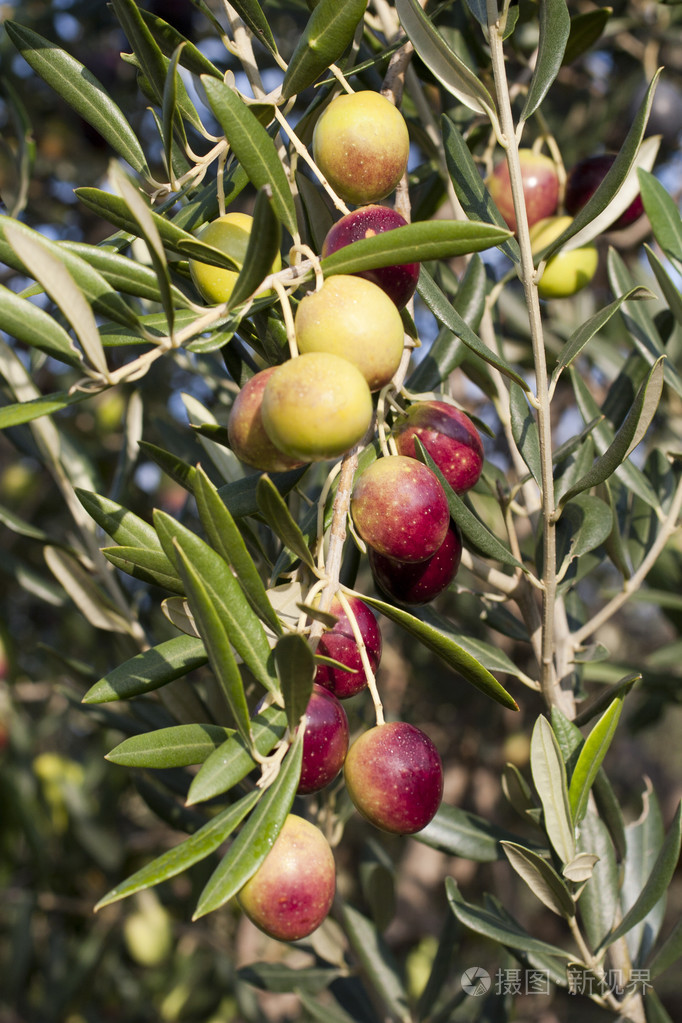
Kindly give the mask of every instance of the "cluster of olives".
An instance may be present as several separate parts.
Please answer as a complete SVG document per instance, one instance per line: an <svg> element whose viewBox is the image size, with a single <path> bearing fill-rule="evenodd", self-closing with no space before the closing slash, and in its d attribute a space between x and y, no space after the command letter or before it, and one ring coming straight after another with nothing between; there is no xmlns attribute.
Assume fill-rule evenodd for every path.
<svg viewBox="0 0 682 1023"><path fill-rule="evenodd" d="M229 444L241 461L263 472L279 472L342 456L372 434L375 413L373 395L392 381L404 357L405 337L401 312L416 290L420 264L412 263L349 275L329 275L297 303L293 323L297 353L280 364L262 369L246 382L234 400L228 423ZM349 724L342 702L366 688L381 659L382 637L373 611L357 595L335 596L329 609L336 623L319 638L317 668L304 721L303 756L298 795L317 793L343 773L346 789L357 810L377 828L403 836L421 830L434 816L442 798L443 772L438 750L423 731L404 721L378 723L349 744ZM366 545L372 572L379 588L401 604L427 603L450 584L459 566L462 547L459 531L450 517L447 497L437 475L419 459L414 438L420 440L451 487L460 494L472 488L481 474L483 453L480 437L469 417L446 401L422 400L393 415L389 449L354 479L350 509L356 531ZM409 148L408 130L400 112L380 94L364 92L336 97L318 119L313 138L314 159L322 175L343 200L359 206L334 223L323 243L323 257L353 242L406 224L395 210L378 202L391 193L406 170ZM238 896L245 913L265 932L284 941L304 937L318 926L330 910L335 886L334 856L323 834L305 819L291 813L266 859ZM201 237L243 264L253 221L244 214L227 214L207 227ZM227 300L238 273L191 261L191 274L198 289L209 303Z"/></svg>
<svg viewBox="0 0 682 1023"><path fill-rule="evenodd" d="M606 153L589 156L575 164L568 174L563 197L563 213L559 214L560 188L556 166L550 157L529 149L521 149L519 153L524 197L530 232L533 253L538 254L560 236L592 196L614 163L615 155ZM571 296L591 282L599 265L596 245L589 243L568 251L560 251L548 260L538 284L539 295L545 299ZM510 229L515 232L517 227L507 162L501 159L494 167L486 182L491 195ZM641 197L637 196L624 212L611 224L611 230L618 231L633 224L644 212Z"/></svg>

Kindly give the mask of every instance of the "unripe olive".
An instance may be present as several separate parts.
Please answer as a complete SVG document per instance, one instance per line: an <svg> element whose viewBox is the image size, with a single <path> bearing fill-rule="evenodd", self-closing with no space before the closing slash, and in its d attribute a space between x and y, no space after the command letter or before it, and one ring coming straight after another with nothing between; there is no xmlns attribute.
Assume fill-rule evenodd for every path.
<svg viewBox="0 0 682 1023"><path fill-rule="evenodd" d="M336 192L344 200L358 205L375 202L389 195L396 187L406 169L409 153L409 136L406 123L400 111L387 99L379 93L370 90L337 96L323 112L316 124L313 136L313 151L315 162Z"/></svg>
<svg viewBox="0 0 682 1023"><path fill-rule="evenodd" d="M276 367L263 392L262 419L267 434L278 449L288 455L306 461L320 461L341 456L361 440L371 423L373 412L372 398L367 382L355 365L340 356L326 352L313 352L300 355Z"/></svg>
<svg viewBox="0 0 682 1023"><path fill-rule="evenodd" d="M213 221L202 229L199 235L199 240L220 250L233 259L241 269L245 259L254 217L240 212L231 212ZM214 304L225 302L229 299L238 276L238 271L228 270L202 262L196 259L189 259L190 272L195 285L202 296L208 302ZM281 270L281 258L279 253L271 267L272 274ZM267 290L255 297L270 294Z"/></svg>
<svg viewBox="0 0 682 1023"><path fill-rule="evenodd" d="M560 250L548 260L538 284L538 292L541 298L570 297L588 284L594 276L598 263L598 253L595 245L591 243L566 251ZM572 222L570 215L544 218L531 228L530 235L533 254L538 253L552 243Z"/></svg>
<svg viewBox="0 0 682 1023"><path fill-rule="evenodd" d="M265 472L281 472L296 468L304 464L301 460L292 458L281 452L271 441L265 430L262 419L262 404L264 389L276 367L269 367L252 376L240 390L232 406L228 421L228 437L231 448L240 460L251 466Z"/></svg>
<svg viewBox="0 0 682 1023"><path fill-rule="evenodd" d="M403 353L404 333L401 317L395 305L382 289L370 281L351 275L336 275L327 279L319 290L310 293L302 299L296 311L295 326L297 344L300 352L330 352L348 359L361 371L371 390L378 390L390 381L398 368Z"/></svg>

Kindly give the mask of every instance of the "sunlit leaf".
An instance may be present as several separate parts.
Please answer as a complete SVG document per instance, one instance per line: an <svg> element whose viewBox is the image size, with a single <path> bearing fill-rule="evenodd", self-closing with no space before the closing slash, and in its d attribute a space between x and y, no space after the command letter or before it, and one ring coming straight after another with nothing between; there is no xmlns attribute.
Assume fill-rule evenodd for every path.
<svg viewBox="0 0 682 1023"><path fill-rule="evenodd" d="M566 0L539 0L538 6L539 22L539 38L537 56L531 80L520 117L521 122L525 121L537 110L555 79L561 67L571 28L571 22Z"/></svg>
<svg viewBox="0 0 682 1023"><path fill-rule="evenodd" d="M353 40L357 25L362 20L368 0L348 0L340 4L335 0L319 0L314 9L289 61L282 85L282 97L286 100L313 84L320 75L327 72L330 65L336 63Z"/></svg>
<svg viewBox="0 0 682 1023"><path fill-rule="evenodd" d="M613 738L623 706L623 697L617 697L594 726L584 743L572 774L569 789L569 802L574 823L579 825L587 810L589 794L601 764Z"/></svg>
<svg viewBox="0 0 682 1023"><path fill-rule="evenodd" d="M203 763L212 752L234 733L234 729L212 724L183 724L162 728L132 736L120 743L105 756L107 760L123 766L153 768L183 767Z"/></svg>
<svg viewBox="0 0 682 1023"><path fill-rule="evenodd" d="M207 656L202 640L180 635L158 644L122 663L93 685L83 697L83 703L94 704L129 699L152 691L207 663Z"/></svg>

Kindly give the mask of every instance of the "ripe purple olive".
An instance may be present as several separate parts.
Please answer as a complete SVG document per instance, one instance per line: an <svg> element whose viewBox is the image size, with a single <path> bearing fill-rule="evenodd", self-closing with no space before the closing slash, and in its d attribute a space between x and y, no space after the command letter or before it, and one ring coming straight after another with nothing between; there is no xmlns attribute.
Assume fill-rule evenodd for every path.
<svg viewBox="0 0 682 1023"><path fill-rule="evenodd" d="M344 710L336 696L320 685L315 684L306 710L302 765L298 794L308 794L324 788L337 776L343 765L348 748L349 738L348 721Z"/></svg>
<svg viewBox="0 0 682 1023"><path fill-rule="evenodd" d="M346 667L348 671L325 664L318 665L314 681L329 690L339 699L346 699L361 691L367 684L367 678L357 644L349 620L338 599L334 598L329 611L337 617L336 624L322 635L317 648L317 653L333 659ZM382 648L382 637L376 618L368 605L356 597L350 595L347 599L355 616L364 643L371 668L375 672L380 662Z"/></svg>
<svg viewBox="0 0 682 1023"><path fill-rule="evenodd" d="M271 441L263 425L261 409L265 387L276 367L272 366L265 369L251 377L241 389L233 402L228 421L228 437L231 448L240 460L251 466L265 472L281 472L296 468L306 463L283 454Z"/></svg>
<svg viewBox="0 0 682 1023"><path fill-rule="evenodd" d="M569 172L566 183L564 205L567 213L574 216L583 208L599 186L616 159L616 154L597 154L579 161ZM645 210L639 193L630 205L608 229L619 230L629 226L639 218Z"/></svg>
<svg viewBox="0 0 682 1023"><path fill-rule="evenodd" d="M406 722L392 722L376 726L364 733L351 745L344 767L344 778L351 799L360 813L375 826L385 831L397 834L413 834L425 827L435 815L442 799L443 775L441 759L433 742L423 731Z"/></svg>
<svg viewBox="0 0 682 1023"><path fill-rule="evenodd" d="M295 941L307 936L317 928L329 913L335 895L335 864L332 851L322 832L308 821L291 813L286 819L272 848L259 868L239 892L238 900L247 916L258 928L271 937L283 941Z"/></svg>
<svg viewBox="0 0 682 1023"><path fill-rule="evenodd" d="M559 184L555 164L549 157L528 149L520 149L519 154L523 192L529 226L555 213L557 208L559 193ZM488 189L510 230L516 233L517 225L506 158L496 164L486 181Z"/></svg>
<svg viewBox="0 0 682 1023"><path fill-rule="evenodd" d="M455 523L451 522L443 542L437 552L425 561L417 563L408 563L385 557L369 548L368 559L375 582L383 592L399 603L409 605L419 605L428 603L445 590L455 577L461 561L462 545L460 532Z"/></svg>
<svg viewBox="0 0 682 1023"><path fill-rule="evenodd" d="M394 426L392 433L399 453L406 456L417 457L414 440L415 436L420 440L454 491L459 494L465 493L476 484L481 474L484 458L483 447L479 433L470 418L464 413L448 403L436 400L429 400L412 404Z"/></svg>
<svg viewBox="0 0 682 1023"><path fill-rule="evenodd" d="M322 246L322 257L327 256L348 245L360 240L366 239L407 224L406 220L394 209L383 205L371 204L357 209L345 215L329 229ZM377 285L388 295L398 308L403 308L412 297L416 289L420 271L420 263L406 263L361 271L356 275L371 281Z"/></svg>
<svg viewBox="0 0 682 1023"><path fill-rule="evenodd" d="M316 123L313 135L313 152L315 162L338 195L347 202L359 205L376 202L390 194L396 187L406 169L409 153L409 136L406 123L400 111L379 92L361 91L351 94L342 94L336 97L323 112Z"/></svg>
<svg viewBox="0 0 682 1023"><path fill-rule="evenodd" d="M419 562L435 554L445 538L450 519L448 505L444 490L435 474L421 462L403 455L379 457L356 478L351 499L351 513L356 529L366 544L385 556L408 562Z"/></svg>

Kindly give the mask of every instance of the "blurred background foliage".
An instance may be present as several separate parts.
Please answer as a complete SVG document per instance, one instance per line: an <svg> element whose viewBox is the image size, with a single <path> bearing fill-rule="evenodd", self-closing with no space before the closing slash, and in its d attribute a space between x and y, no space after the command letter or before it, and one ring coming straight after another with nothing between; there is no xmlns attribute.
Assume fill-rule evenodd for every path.
<svg viewBox="0 0 682 1023"><path fill-rule="evenodd" d="M2 1023L140 1023L169 1019L195 1023L304 1018L295 996L259 996L237 970L252 959L306 956L258 937L230 907L190 924L191 911L209 868L204 864L147 895L92 915L92 907L118 880L176 841L177 808L150 775L109 765L103 758L130 727L114 710L81 707L80 696L94 681L132 653L125 636L94 629L50 574L43 559L43 532L68 544L71 522L26 425L0 434L0 509L2 604L0 627L0 1015ZM607 32L597 49L563 69L543 111L567 167L591 152L619 147L651 73L665 66L648 131L663 135L657 172L676 199L680 199L682 110L682 6L643 0L616 0ZM4 212L20 211L25 222L53 237L96 243L110 231L73 197L75 185L105 186L109 153L101 137L75 115L18 57L0 26L0 191ZM219 401L225 375L221 354L161 361L141 384L141 409L122 387L55 417L87 488L119 498L145 519L154 507L181 514L187 494L125 441L132 420L143 414L146 440L162 442L192 463L202 457L200 443L188 428L182 393ZM527 691L518 716L488 704L387 624L380 681L388 715L405 714L417 724L427 721L445 761L447 799L505 825L510 812L501 796L498 779L505 762L527 765L529 726L542 707ZM650 583L671 596L667 606L634 603L609 625L608 647L618 655L618 676L640 669L644 677L607 764L619 797L634 820L641 808L642 776L651 777L667 820L682 778L679 633L682 610L682 545L671 542ZM58 43L94 71L129 118L158 167L160 149L155 127L139 96L134 69L120 57L127 43L109 7L98 0L24 1L0 4L0 22L10 16ZM399 860L398 910L386 933L415 991L423 984L443 920L442 877L446 870L475 892L504 883L509 866L453 859L408 840L389 848ZM201 6L182 0L161 0L145 5L161 14L226 69L230 62ZM286 59L309 12L303 3L268 0L263 5ZM366 829L355 821L340 866L340 886L352 889L358 862L376 855ZM538 995L520 1002L519 1019L569 1020L572 998L564 994L550 1011ZM517 885L507 905L552 941L552 923ZM468 938L456 956L458 964L498 967L490 947ZM442 14L455 50L469 47L462 4L453 4ZM534 4L521 0L516 38L529 54L534 46ZM672 1019L682 1019L682 1000L674 977L662 977L660 992ZM45 393L59 388L60 367L42 358L33 377ZM645 264L636 256L641 234L619 242L636 276L647 279ZM461 598L455 610L460 627L481 634L477 610ZM160 614L143 590L130 582L142 616ZM669 899L672 921L682 914L682 880L678 877ZM415 195L436 207L439 191L415 180ZM18 159L32 163L28 193L22 197ZM522 666L527 651L501 637L500 644ZM9 268L1 268L0 281L16 290L24 285ZM12 529L13 515L36 526L36 537ZM470 393L473 412L488 416L485 396ZM581 1001L581 1020L606 1018ZM25 116L19 121L7 95L18 97ZM507 329L513 338L514 308L507 309ZM488 457L497 455L495 439L486 438ZM569 5L577 11L595 7L587 2Z"/></svg>

